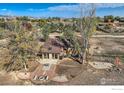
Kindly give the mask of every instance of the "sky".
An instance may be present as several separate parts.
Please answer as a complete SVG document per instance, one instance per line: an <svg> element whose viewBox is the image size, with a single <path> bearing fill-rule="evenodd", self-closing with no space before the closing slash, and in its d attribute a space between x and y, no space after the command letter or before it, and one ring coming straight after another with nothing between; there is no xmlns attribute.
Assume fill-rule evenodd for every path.
<svg viewBox="0 0 124 93"><path fill-rule="evenodd" d="M79 10L80 12L80 4L76 3L0 3L0 15L4 15L19 16L24 16L41 17L62 17L66 18L75 17L79 17L80 15ZM123 16L124 16L124 4L113 4L115 3L110 4L106 4L100 3L102 4L96 4L96 16L100 16L102 17L106 15ZM87 6L87 9L89 4L83 4L83 9L85 6L85 10Z"/></svg>

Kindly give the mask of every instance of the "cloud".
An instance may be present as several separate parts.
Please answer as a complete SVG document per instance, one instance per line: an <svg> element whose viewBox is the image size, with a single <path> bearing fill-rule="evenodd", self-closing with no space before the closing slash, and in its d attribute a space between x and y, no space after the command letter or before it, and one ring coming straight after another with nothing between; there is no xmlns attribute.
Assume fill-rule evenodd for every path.
<svg viewBox="0 0 124 93"><path fill-rule="evenodd" d="M30 11L34 11L34 9L32 8L26 10Z"/></svg>
<svg viewBox="0 0 124 93"><path fill-rule="evenodd" d="M5 9L0 9L3 11L7 11L7 9L3 8Z"/></svg>
<svg viewBox="0 0 124 93"><path fill-rule="evenodd" d="M40 16L47 17L52 16L67 17L78 17L80 16L79 12L80 14L79 10L80 12L80 4L60 4L62 5L51 6L46 8L30 7L26 9L23 10L25 11L19 11L21 10L15 11L16 10L7 9L3 8L5 9L0 9L1 10L0 12L5 14L9 14L7 15L11 14L11 15L15 13L15 14L20 15L27 15L36 16ZM101 10L98 10L103 13L103 10L100 8L113 8L120 7L124 6L124 4L120 4L110 3L111 4L105 3L98 3L97 5L96 3L96 8ZM83 2L82 7L84 10L89 8L90 4L88 3L84 3ZM114 8L113 10L115 10Z"/></svg>
<svg viewBox="0 0 124 93"><path fill-rule="evenodd" d="M37 11L35 12L46 10L44 9L38 9L30 8L26 10L34 12Z"/></svg>
<svg viewBox="0 0 124 93"><path fill-rule="evenodd" d="M123 4L121 3L104 3L100 4L96 4L96 7L99 8L110 8L123 7L124 6L124 2Z"/></svg>
<svg viewBox="0 0 124 93"><path fill-rule="evenodd" d="M53 11L79 11L80 7L80 4L76 4L74 5L62 5L50 7L49 6L48 10ZM96 6L96 8L113 8L120 7L124 6L124 4L120 4L119 2L118 4L112 3L108 4L106 3L103 3L99 4L95 4ZM87 3L89 4L85 3L81 5L83 6L82 7L85 9L88 9L91 4Z"/></svg>
<svg viewBox="0 0 124 93"><path fill-rule="evenodd" d="M61 5L59 6L49 7L48 10L53 11L77 11L79 9L79 5Z"/></svg>
<svg viewBox="0 0 124 93"><path fill-rule="evenodd" d="M74 5L70 4L65 4L53 6L46 8L40 9L36 9L34 8L26 9L30 12L35 12L35 14L46 17L49 16L54 16L65 17L63 16L68 17L79 17L80 15L80 8L81 6L82 5L82 8L87 9L85 10L89 9L91 4L87 3L85 3L83 4L79 5L81 4L73 4ZM96 8L98 9L105 8L113 8L120 7L124 6L124 4L113 4L115 3L111 4L99 3L100 4L96 4Z"/></svg>
<svg viewBox="0 0 124 93"><path fill-rule="evenodd" d="M54 6L42 9L36 9L32 8L26 9L29 11L36 12L40 11L38 12L43 11L49 11L54 12L52 11L61 12L67 12L65 11L69 12L68 11L72 12L70 11L75 12L79 12L80 10L80 6L81 8L80 4L77 4L73 5L62 5ZM102 3L100 4L96 4L96 8L113 8L120 7L124 6L124 4L114 4L116 3L110 4L112 3L108 4L106 3ZM82 6L84 9L88 9L91 4L87 3L83 3L85 4L82 4Z"/></svg>

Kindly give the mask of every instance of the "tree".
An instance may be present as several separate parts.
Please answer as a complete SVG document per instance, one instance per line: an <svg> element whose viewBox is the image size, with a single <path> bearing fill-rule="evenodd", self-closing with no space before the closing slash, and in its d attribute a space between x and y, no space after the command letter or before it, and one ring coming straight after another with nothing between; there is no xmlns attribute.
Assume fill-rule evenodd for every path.
<svg viewBox="0 0 124 93"><path fill-rule="evenodd" d="M114 20L119 21L120 21L120 17L118 16L117 15L114 19Z"/></svg>
<svg viewBox="0 0 124 93"><path fill-rule="evenodd" d="M31 20L27 17L29 16L23 16L17 19L20 19L18 20L25 21L29 21Z"/></svg>
<svg viewBox="0 0 124 93"><path fill-rule="evenodd" d="M45 24L42 28L42 34L45 41L49 38L49 35L51 28L50 24Z"/></svg>
<svg viewBox="0 0 124 93"><path fill-rule="evenodd" d="M47 25L47 20L45 19L39 19L39 23L38 21L40 27L42 28L46 23Z"/></svg>
<svg viewBox="0 0 124 93"><path fill-rule="evenodd" d="M65 25L64 28L63 34L64 38L70 40L70 42L73 42L74 36L74 32L73 28L69 25Z"/></svg>
<svg viewBox="0 0 124 93"><path fill-rule="evenodd" d="M35 59L36 57L36 53L38 52L37 49L38 42L37 41L36 35L37 35L35 30L35 32L24 30L22 30L18 28L19 29L16 29L13 31L12 32L9 38L10 38L9 45L7 47L9 50L10 56L11 54L11 58L9 62L10 63L8 63L4 65L6 70L8 71L15 70L19 70L23 69L27 70L28 66L27 68L27 63L28 59L33 58Z"/></svg>
<svg viewBox="0 0 124 93"><path fill-rule="evenodd" d="M95 29L96 25L95 12L96 9L94 4L88 4L88 7L87 4L81 4L80 7L81 12L80 10L80 12L81 16L80 14L80 19L77 21L73 20L73 24L71 25L65 25L64 27L63 36L65 40L69 43L70 47L72 47L78 51L79 51L79 54L81 63L86 63L88 62L89 46L89 39L93 33ZM80 40L78 40L78 38L75 34L75 27L80 30Z"/></svg>
<svg viewBox="0 0 124 93"><path fill-rule="evenodd" d="M62 33L64 30L64 24L60 22L59 21L58 25L57 29L58 28L60 33Z"/></svg>
<svg viewBox="0 0 124 93"><path fill-rule="evenodd" d="M98 16L99 17L96 17L97 22L99 23L100 22L104 22L103 18L102 18Z"/></svg>
<svg viewBox="0 0 124 93"><path fill-rule="evenodd" d="M69 25L64 25L63 30L62 34L63 32L62 39L67 43L66 47L68 51L68 48L72 48L74 50L80 51L80 47L79 49L80 45L79 47L79 42L77 37L75 33L75 29L74 29L73 25L71 25L67 24Z"/></svg>
<svg viewBox="0 0 124 93"><path fill-rule="evenodd" d="M86 6L85 4L81 4L80 7L80 11L81 9L80 14L81 14L80 17L80 28L81 40L83 45L80 45L81 50L80 53L82 56L82 63L87 63L88 61L88 57L87 59L89 52L89 39L91 35L92 35L94 30L96 26L95 11L96 11L95 4L89 4Z"/></svg>
<svg viewBox="0 0 124 93"><path fill-rule="evenodd" d="M104 16L104 22L113 22L114 20L114 16L112 15L107 15L109 16Z"/></svg>

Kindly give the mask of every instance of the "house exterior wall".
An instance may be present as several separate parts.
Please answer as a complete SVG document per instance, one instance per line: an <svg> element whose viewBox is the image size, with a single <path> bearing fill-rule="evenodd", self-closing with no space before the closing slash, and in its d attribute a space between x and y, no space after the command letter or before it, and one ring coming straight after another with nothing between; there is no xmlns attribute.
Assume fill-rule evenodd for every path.
<svg viewBox="0 0 124 93"><path fill-rule="evenodd" d="M46 54L44 53L42 54L42 56L39 61L41 64L57 64L59 62L59 56L60 56L60 54L55 54L55 53L47 53ZM56 55L57 58L55 58L55 55ZM48 55L47 54L48 54ZM47 56L47 57L46 57Z"/></svg>

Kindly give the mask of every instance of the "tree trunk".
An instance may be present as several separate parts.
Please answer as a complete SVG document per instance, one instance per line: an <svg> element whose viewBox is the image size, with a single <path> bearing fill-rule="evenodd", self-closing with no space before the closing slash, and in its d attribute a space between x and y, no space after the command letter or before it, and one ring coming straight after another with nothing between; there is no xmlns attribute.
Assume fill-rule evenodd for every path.
<svg viewBox="0 0 124 93"><path fill-rule="evenodd" d="M25 71L27 71L28 70L26 64L26 62L24 62L24 65L23 63Z"/></svg>

